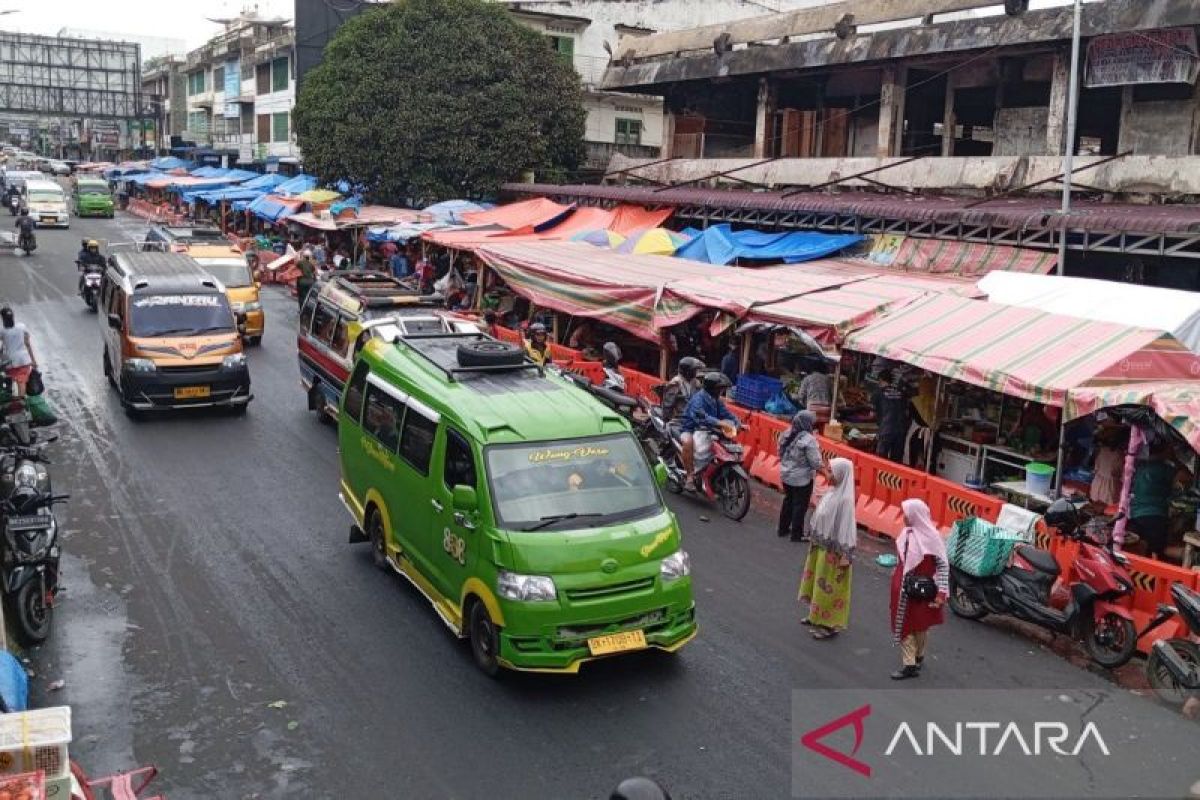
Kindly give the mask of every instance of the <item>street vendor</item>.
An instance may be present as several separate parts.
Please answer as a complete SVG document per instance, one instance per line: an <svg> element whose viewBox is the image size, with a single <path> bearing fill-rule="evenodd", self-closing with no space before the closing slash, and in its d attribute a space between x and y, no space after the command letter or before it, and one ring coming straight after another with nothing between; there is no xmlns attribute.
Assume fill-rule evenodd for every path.
<svg viewBox="0 0 1200 800"><path fill-rule="evenodd" d="M1157 558L1164 558L1168 541L1170 500L1177 480L1183 472L1170 459L1170 446L1165 441L1156 441L1149 447L1149 458L1138 462L1133 481L1128 527L1146 543L1148 553Z"/></svg>
<svg viewBox="0 0 1200 800"><path fill-rule="evenodd" d="M1030 401L1024 405L1020 419L1010 432L1022 443L1026 450L1045 453L1057 449L1059 420L1060 412L1058 408Z"/></svg>
<svg viewBox="0 0 1200 800"><path fill-rule="evenodd" d="M305 247L296 261L296 265L300 272L296 282L298 304L302 307L309 291L316 280L317 268L311 251Z"/></svg>
<svg viewBox="0 0 1200 800"><path fill-rule="evenodd" d="M799 407L814 414L816 429L820 431L829 420L831 415L832 392L833 384L828 368L824 361L817 362L811 372L802 379L798 387L794 400Z"/></svg>
<svg viewBox="0 0 1200 800"><path fill-rule="evenodd" d="M878 380L879 386L872 399L878 430L876 442L876 454L895 462L901 463L904 455L905 442L911 421L910 400L910 393L890 368L885 368L879 372Z"/></svg>

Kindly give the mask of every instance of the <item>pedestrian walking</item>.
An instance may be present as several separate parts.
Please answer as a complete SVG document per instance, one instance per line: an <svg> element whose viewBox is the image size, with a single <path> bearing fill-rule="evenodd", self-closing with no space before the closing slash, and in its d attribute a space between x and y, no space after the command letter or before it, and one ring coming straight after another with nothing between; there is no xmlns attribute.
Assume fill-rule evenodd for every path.
<svg viewBox="0 0 1200 800"><path fill-rule="evenodd" d="M317 278L317 267L310 250L304 249L296 261L296 265L300 272L296 283L298 304L302 308L307 296Z"/></svg>
<svg viewBox="0 0 1200 800"><path fill-rule="evenodd" d="M852 563L857 544L857 527L855 516L854 470L851 460L836 457L830 464L829 489L819 502L812 519L811 542L801 581L799 599L809 603L809 611L804 623L812 627L812 636L819 640L832 638L848 626L852 579Z"/></svg>
<svg viewBox="0 0 1200 800"><path fill-rule="evenodd" d="M37 362L32 349L29 331L24 323L16 322L13 308L6 306L0 309L0 342L3 348L3 356L7 360L6 373L20 388L24 395L32 371L37 368Z"/></svg>
<svg viewBox="0 0 1200 800"><path fill-rule="evenodd" d="M790 430L780 439L779 448L782 481L785 492L778 523L777 532L779 537L789 536L793 542L806 540L805 520L812 497L816 473L824 474L828 479L828 469L824 466L818 443L813 433L816 421L815 415L811 411L803 410L794 415Z"/></svg>
<svg viewBox="0 0 1200 800"><path fill-rule="evenodd" d="M923 500L913 498L904 501L901 505L906 525L897 540L898 562L891 580L891 613L894 640L901 647L902 667L890 676L895 680L914 678L920 674L925 658L929 629L944 622L944 604L949 592L949 564L944 540L934 523L929 508Z"/></svg>

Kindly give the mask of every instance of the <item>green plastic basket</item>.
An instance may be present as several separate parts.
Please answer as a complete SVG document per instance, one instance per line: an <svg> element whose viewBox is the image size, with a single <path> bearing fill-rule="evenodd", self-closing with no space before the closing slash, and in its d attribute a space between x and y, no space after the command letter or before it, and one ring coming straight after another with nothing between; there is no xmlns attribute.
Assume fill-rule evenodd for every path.
<svg viewBox="0 0 1200 800"><path fill-rule="evenodd" d="M979 577L990 577L1000 574L1005 568L1016 545L1030 541L1026 534L1006 529L976 517L970 517L957 521L954 525L947 543L947 551L951 565L971 575Z"/></svg>

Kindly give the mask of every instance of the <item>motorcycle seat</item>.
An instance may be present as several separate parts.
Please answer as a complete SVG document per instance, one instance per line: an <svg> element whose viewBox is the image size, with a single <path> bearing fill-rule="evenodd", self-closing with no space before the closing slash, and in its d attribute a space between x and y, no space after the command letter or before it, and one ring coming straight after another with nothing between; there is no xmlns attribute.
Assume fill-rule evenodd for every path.
<svg viewBox="0 0 1200 800"><path fill-rule="evenodd" d="M1061 571L1059 565L1053 556L1048 552L1029 545L1019 545L1016 549L1017 553L1029 563L1037 571L1050 575L1058 575Z"/></svg>

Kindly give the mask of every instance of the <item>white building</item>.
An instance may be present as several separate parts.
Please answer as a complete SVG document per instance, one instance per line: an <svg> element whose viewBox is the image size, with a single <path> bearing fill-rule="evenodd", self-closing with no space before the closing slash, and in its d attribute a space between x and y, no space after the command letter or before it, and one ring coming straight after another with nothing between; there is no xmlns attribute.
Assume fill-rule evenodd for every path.
<svg viewBox="0 0 1200 800"><path fill-rule="evenodd" d="M663 112L661 98L601 91L602 77L620 36L648 35L822 4L825 0L495 0L504 3L520 21L550 38L552 47L576 66L585 87L587 169L605 169L614 151L637 157L657 157L663 142Z"/></svg>

